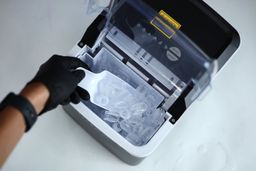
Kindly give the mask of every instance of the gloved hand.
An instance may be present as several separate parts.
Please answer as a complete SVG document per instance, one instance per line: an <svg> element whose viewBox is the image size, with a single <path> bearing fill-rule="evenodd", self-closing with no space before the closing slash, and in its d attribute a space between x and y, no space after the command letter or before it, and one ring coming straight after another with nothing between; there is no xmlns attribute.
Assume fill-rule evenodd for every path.
<svg viewBox="0 0 256 171"><path fill-rule="evenodd" d="M90 68L87 65L77 58L54 55L46 62L41 66L38 72L34 78L28 84L32 83L39 82L43 83L48 89L50 93L50 96L43 111L41 114L47 111L51 110L55 108L60 104L65 105L71 102L76 104L80 102L81 99L85 100L89 100L90 97L88 92L77 85L85 76L85 72L76 68L81 67L88 69Z"/></svg>

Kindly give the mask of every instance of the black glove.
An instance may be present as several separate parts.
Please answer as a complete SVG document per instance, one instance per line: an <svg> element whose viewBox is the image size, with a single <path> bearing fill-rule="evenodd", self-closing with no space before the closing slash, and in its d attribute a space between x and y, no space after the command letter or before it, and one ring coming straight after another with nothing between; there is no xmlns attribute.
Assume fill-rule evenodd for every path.
<svg viewBox="0 0 256 171"><path fill-rule="evenodd" d="M60 104L62 105L66 105L71 102L77 104L79 103L81 99L85 100L89 100L90 97L88 92L77 85L85 76L84 71L80 70L75 70L79 67L82 67L86 69L90 69L87 65L77 58L54 55L45 63L41 66L38 72L34 78L28 83L40 82L44 84L48 89L50 93L50 96L42 113L51 110L55 108Z"/></svg>

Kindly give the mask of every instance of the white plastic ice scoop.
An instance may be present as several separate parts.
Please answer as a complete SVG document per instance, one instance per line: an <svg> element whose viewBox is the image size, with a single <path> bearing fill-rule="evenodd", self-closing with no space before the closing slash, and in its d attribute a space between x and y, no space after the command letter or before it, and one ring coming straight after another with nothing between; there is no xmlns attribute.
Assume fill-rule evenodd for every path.
<svg viewBox="0 0 256 171"><path fill-rule="evenodd" d="M85 71L86 75L84 79L79 83L79 86L85 89L89 92L90 96L90 101L96 105L110 111L119 111L120 109L127 108L128 105L136 99L136 90L130 85L129 84L118 77L107 71L106 70L100 73L93 73L87 70L83 69L81 69Z"/></svg>

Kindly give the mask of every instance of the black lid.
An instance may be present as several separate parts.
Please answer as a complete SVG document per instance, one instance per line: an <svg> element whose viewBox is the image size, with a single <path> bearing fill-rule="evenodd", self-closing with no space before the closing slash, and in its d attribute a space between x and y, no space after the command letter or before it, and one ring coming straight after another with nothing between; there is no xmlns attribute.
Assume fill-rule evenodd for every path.
<svg viewBox="0 0 256 171"><path fill-rule="evenodd" d="M146 0L142 0L149 5L157 11L163 10L179 22L183 26L179 29L186 35L206 53L209 57L213 59L217 59L219 66L219 70L237 49L239 47L240 41L239 35L237 31L233 27L211 8L207 4L201 0L164 0L158 1Z"/></svg>

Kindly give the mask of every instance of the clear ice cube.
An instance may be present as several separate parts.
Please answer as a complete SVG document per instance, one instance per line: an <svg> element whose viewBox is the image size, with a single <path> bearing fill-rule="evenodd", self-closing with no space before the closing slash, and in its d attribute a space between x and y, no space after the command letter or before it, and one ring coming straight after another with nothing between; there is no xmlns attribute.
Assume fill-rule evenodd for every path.
<svg viewBox="0 0 256 171"><path fill-rule="evenodd" d="M102 119L105 121L112 123L114 123L118 122L119 118L119 117L108 114L108 112L104 112L106 113L104 114Z"/></svg>
<svg viewBox="0 0 256 171"><path fill-rule="evenodd" d="M127 109L123 110L119 112L120 117L124 119L125 120L129 119L132 115L132 113Z"/></svg>
<svg viewBox="0 0 256 171"><path fill-rule="evenodd" d="M137 103L133 105L132 105L131 109L131 113L134 115L140 115L147 111L148 107L148 105L147 104L143 102L138 102L140 103Z"/></svg>
<svg viewBox="0 0 256 171"><path fill-rule="evenodd" d="M122 130L121 126L120 128L120 123L114 123L112 126L113 129L117 132L121 132Z"/></svg>

